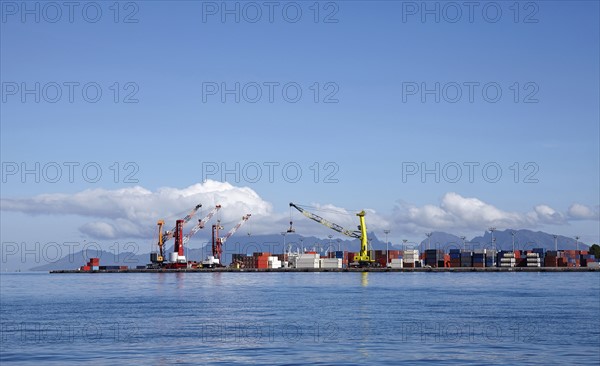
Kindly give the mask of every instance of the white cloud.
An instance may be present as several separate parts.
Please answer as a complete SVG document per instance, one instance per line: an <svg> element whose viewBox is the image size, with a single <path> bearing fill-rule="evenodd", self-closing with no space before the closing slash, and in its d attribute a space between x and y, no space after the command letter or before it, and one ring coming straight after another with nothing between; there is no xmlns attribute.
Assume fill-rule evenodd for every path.
<svg viewBox="0 0 600 366"><path fill-rule="evenodd" d="M45 194L23 199L2 199L1 204L2 211L15 211L31 214L76 215L98 219L82 225L79 230L83 233L99 239L128 238L149 238L155 234L156 220L163 218L168 224L166 229L170 229L176 219L185 216L198 202L204 205L193 221L200 218L217 204L223 205L219 215L223 223L238 222L244 214L251 213L254 220L267 217L275 218L271 204L263 200L252 189L245 187L235 187L228 183L209 181L202 184L195 184L182 189L172 188L161 188L153 192L139 186L114 190L98 189L85 190L74 194Z"/></svg>
<svg viewBox="0 0 600 366"><path fill-rule="evenodd" d="M545 224L565 224L566 222L564 215L558 212L552 208L546 205L538 205L534 207L534 212L529 214L534 222L538 221Z"/></svg>
<svg viewBox="0 0 600 366"><path fill-rule="evenodd" d="M567 213L570 218L576 220L598 220L600 217L600 210L598 206L593 208L582 204L576 203L571 205Z"/></svg>
<svg viewBox="0 0 600 366"><path fill-rule="evenodd" d="M426 205L419 207L402 202L398 202L394 209L393 217L395 222L394 226L399 226L410 232L422 232L426 230L445 230L451 232L466 230L480 231L490 226L495 226L499 228L530 228L546 224L567 224L566 216L544 204L535 206L532 211L526 213L506 211L496 207L477 198L464 197L454 192L449 192L443 196L439 205Z"/></svg>

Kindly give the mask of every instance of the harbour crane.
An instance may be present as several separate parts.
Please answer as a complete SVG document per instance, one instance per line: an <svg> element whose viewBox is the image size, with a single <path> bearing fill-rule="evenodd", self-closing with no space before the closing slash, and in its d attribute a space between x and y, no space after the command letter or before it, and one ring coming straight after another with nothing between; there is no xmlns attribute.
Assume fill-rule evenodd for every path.
<svg viewBox="0 0 600 366"><path fill-rule="evenodd" d="M329 221L319 216L304 209L293 203L290 203L289 206L294 208L300 212L306 217L342 234L353 238L360 239L361 243L359 253L354 255L353 261L359 264L358 265L363 267L368 266L372 266L374 263L374 259L369 254L367 233L365 219L366 214L364 210L356 214L359 218L359 222L358 231L353 231L346 229L335 223Z"/></svg>
<svg viewBox="0 0 600 366"><path fill-rule="evenodd" d="M184 220L177 220L176 225L176 229L174 235L175 241L174 250L171 254L170 263L167 264L167 268L179 269L180 268L187 268L188 266L187 260L184 254L184 245L189 241L192 236L205 226L206 222L208 222L221 207L220 205L216 205L204 218L198 221L198 222L187 235L183 235L182 231Z"/></svg>
<svg viewBox="0 0 600 366"><path fill-rule="evenodd" d="M177 230L177 225L171 230L163 233L163 228L165 223L162 219L157 222L158 230L158 252L151 252L150 259L153 264L160 264L164 262L164 252L163 248L165 243L169 240L174 237L175 233ZM198 204L181 220L184 224L188 222L196 213L202 206L202 204Z"/></svg>
<svg viewBox="0 0 600 366"><path fill-rule="evenodd" d="M243 216L241 220L223 237L219 237L219 230L224 228L220 225L220 221L212 225L212 256L209 256L202 264L207 267L212 267L221 265L222 248L225 243L250 217L251 213Z"/></svg>

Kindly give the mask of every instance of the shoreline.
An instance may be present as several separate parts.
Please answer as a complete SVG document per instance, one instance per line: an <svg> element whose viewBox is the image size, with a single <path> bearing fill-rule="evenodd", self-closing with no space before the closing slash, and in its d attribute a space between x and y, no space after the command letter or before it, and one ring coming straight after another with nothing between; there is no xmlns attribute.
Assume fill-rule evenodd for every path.
<svg viewBox="0 0 600 366"><path fill-rule="evenodd" d="M282 273L291 272L295 273L300 272L600 272L600 269L595 268L583 267L514 267L510 268L494 267L483 268L473 267L457 267L455 268L401 268L397 269L387 268L353 268L331 269L309 268L290 268L268 269L260 269L250 268L246 269L226 268L186 269L140 269L83 271L79 270L58 270L48 271L52 274L92 274L115 273L179 273L183 272L198 273L212 273L216 272L221 273L225 272L230 273L250 273L273 272Z"/></svg>

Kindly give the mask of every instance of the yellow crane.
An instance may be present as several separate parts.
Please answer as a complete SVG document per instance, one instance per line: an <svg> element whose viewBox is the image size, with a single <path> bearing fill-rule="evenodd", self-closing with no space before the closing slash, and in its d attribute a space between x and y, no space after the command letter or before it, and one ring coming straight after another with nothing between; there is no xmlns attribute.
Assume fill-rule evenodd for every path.
<svg viewBox="0 0 600 366"><path fill-rule="evenodd" d="M304 209L293 203L290 203L289 206L294 208L310 219L328 227L333 230L350 237L360 239L361 244L359 253L354 256L353 260L360 266L372 266L375 260L369 255L368 246L368 242L365 218L366 214L364 210L356 214L359 218L359 222L358 231L353 231L346 229L339 225L329 221L319 216ZM291 229L291 222L290 227Z"/></svg>

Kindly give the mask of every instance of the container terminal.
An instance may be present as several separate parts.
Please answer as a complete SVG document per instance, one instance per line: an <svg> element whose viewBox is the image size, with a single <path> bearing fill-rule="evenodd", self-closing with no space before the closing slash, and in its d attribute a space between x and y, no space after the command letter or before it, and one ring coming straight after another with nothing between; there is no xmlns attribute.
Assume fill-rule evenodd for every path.
<svg viewBox="0 0 600 366"><path fill-rule="evenodd" d="M223 247L227 241L252 215L247 213L225 236L220 237L220 232L223 228L219 220L211 226L212 230L211 255L201 261L189 261L184 254L184 246L188 243L192 236L205 227L209 220L222 208L218 204L184 236L183 228L203 205L198 203L184 218L176 220L173 230L163 231L165 221L161 219L157 221L158 232L155 250L150 253L150 264L133 268L125 266L100 266L100 258L92 258L84 265L76 269L55 270L50 273L172 272L280 272L341 271L345 272L366 271L450 271L454 272L475 271L485 272L512 271L589 271L600 270L600 260L586 250L548 250L544 248L534 248L530 250L499 251L488 249L451 249L447 252L439 249L427 249L421 252L417 249L401 250L371 250L368 242L365 215L365 210L357 213L359 223L358 230L350 230L323 218L294 203L289 203L290 210L295 209L308 218L346 236L360 240L360 248L359 252L341 251L331 251L324 253L313 251L300 251L277 254L258 252L248 255L244 253L233 254L231 263L226 267L222 262ZM173 250L167 258L164 248L169 239L174 239ZM290 225L287 233L295 232L290 212Z"/></svg>

